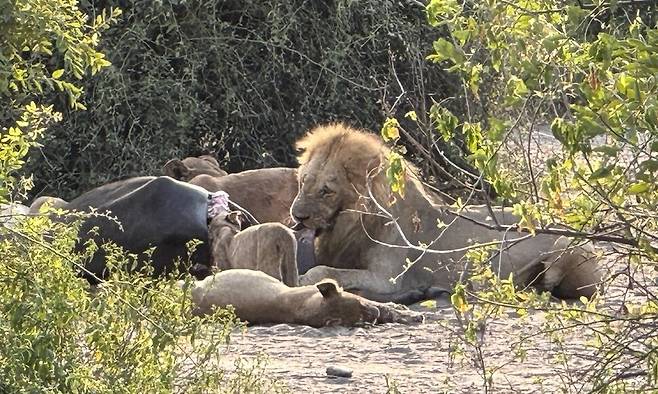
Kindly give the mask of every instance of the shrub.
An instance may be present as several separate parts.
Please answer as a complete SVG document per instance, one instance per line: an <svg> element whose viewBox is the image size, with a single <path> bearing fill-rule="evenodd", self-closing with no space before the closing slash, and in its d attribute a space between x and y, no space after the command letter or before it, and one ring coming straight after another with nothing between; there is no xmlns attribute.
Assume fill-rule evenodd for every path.
<svg viewBox="0 0 658 394"><path fill-rule="evenodd" d="M407 110L408 102L427 103L456 94L453 86L440 69L424 70L424 56L437 33L426 25L423 10L416 3L372 0L357 2L342 0L326 2L230 1L187 0L179 1L122 0L82 2L90 15L107 6L119 6L124 10L122 20L103 35L101 46L113 65L97 77L85 82L83 102L89 110L69 112L60 98L55 109L66 111L64 121L52 127L40 150L33 152L26 172L35 174L34 194L45 193L68 198L113 179L136 175L157 174L164 163L171 158L204 153L213 153L229 171L277 165L295 165L294 139L316 123L342 119L374 130L387 113L397 115Z"/></svg>
<svg viewBox="0 0 658 394"><path fill-rule="evenodd" d="M488 285L475 294L459 283L451 300L463 328L464 343L474 351L487 393L497 367L488 365L482 353L486 321L510 309L523 316L531 309L546 311L545 333L559 345L569 329L587 337L591 360L577 378L565 376L565 390L587 390L610 393L655 390L658 385L658 359L656 355L657 306L654 282L656 262L658 190L656 186L658 137L656 58L658 43L655 4L644 2L595 3L531 0L521 2L433 0L427 6L428 23L448 35L438 38L428 59L458 77L470 109L461 115L438 103L428 110L433 133L449 141L461 132L469 154L468 159L495 188L501 198L496 202L512 204L520 219L516 226L496 226L501 230L515 230L533 233L548 232L548 225L560 224L577 242L604 241L616 264L608 282L625 285L623 298L615 309L601 299L581 299L582 305L553 305L546 298L516 292L511 278L498 279L486 269L472 279ZM562 148L548 153L545 164L536 157L548 139L540 134L550 132ZM560 357L567 368L567 362L583 356L566 350ZM488 264L489 257L485 250L473 261ZM390 119L381 132L390 137ZM401 171L392 169L391 179L396 180ZM417 119L420 108L408 116ZM472 201L465 198L455 209Z"/></svg>
<svg viewBox="0 0 658 394"><path fill-rule="evenodd" d="M77 275L95 245L82 254L72 252L78 233L78 226L51 222L47 216L32 217L0 223L0 393L38 392L73 393L197 392L220 391L227 387L235 387L242 391L264 392L281 391L280 386L263 376L260 365L239 367L235 375L226 374L219 366L219 347L228 341L230 332L237 324L231 311L221 309L208 318L191 317L190 298L173 280L155 280L145 275L130 275L120 268L133 264L132 258L117 249L107 258L117 268L109 279L96 291ZM31 147L37 146L49 125L62 119L59 110L67 106L47 105L49 99L62 100L72 109L85 109L79 100L83 92L77 81L89 73L93 74L109 65L97 48L100 32L108 27L120 13L116 10L104 11L89 22L73 0L34 0L0 1L0 96L9 105L0 109L0 123L16 125L1 128L0 137L0 204L25 194L31 185L31 178L17 176Z"/></svg>

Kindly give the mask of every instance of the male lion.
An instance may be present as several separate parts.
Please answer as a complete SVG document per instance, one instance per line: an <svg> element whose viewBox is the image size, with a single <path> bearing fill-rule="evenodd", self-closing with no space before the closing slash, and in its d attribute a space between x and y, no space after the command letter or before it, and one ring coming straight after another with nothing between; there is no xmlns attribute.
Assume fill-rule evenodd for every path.
<svg viewBox="0 0 658 394"><path fill-rule="evenodd" d="M353 326L365 323L421 323L424 317L403 307L375 302L341 290L334 281L325 280L313 285L291 288L262 272L245 269L231 269L195 282L191 292L193 303L195 307L194 314L199 315L210 313L214 307L233 306L237 317L251 324L273 324L284 323L306 325L314 327L335 326Z"/></svg>
<svg viewBox="0 0 658 394"><path fill-rule="evenodd" d="M541 234L532 237L526 234L493 230L486 226L494 223L485 207L471 206L459 213L451 212L447 206L436 205L420 183L411 165L405 163L405 197L393 196L382 168L388 150L377 136L338 123L316 127L298 142L297 147L301 150L299 174L300 189L290 210L295 220L316 231L315 251L318 265L300 277L300 285L315 283L324 278L334 279L346 289L378 301L414 302L428 295L428 289L450 288L470 270L464 255L470 245L503 240L490 260L492 268L504 279L512 272L516 285L531 285L565 299L592 295L602 277L590 245L575 245L565 237ZM512 224L518 222L509 209L493 208L500 224ZM389 280L403 273L407 260L416 263L396 281ZM418 243L429 244L432 251L424 251ZM448 227L442 228L436 223L445 223Z"/></svg>
<svg viewBox="0 0 658 394"><path fill-rule="evenodd" d="M264 272L290 286L298 286L298 274L296 262L297 243L293 231L279 223L268 223L260 224L243 229L248 222L244 214L238 211L222 212L213 218L209 226L209 236L213 265L222 270L241 268L257 270Z"/></svg>

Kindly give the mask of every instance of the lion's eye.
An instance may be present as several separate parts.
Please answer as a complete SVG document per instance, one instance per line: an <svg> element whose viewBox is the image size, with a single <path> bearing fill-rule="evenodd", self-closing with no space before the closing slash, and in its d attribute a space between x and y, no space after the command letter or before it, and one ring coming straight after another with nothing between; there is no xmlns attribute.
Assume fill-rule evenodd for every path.
<svg viewBox="0 0 658 394"><path fill-rule="evenodd" d="M322 197L328 196L334 193L334 192L325 186L323 186L319 192Z"/></svg>

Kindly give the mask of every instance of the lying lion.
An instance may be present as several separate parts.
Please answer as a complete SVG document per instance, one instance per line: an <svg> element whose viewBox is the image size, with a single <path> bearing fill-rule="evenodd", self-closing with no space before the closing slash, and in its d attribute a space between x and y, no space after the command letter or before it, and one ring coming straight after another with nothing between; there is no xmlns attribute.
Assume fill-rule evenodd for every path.
<svg viewBox="0 0 658 394"><path fill-rule="evenodd" d="M201 174L190 180L190 183L202 187L211 192L222 190L228 193L233 201L252 214L260 223L271 222L279 222L287 225L291 222L289 210L297 191L297 171L293 168L265 168L263 169L249 170L221 177L214 176L207 174Z"/></svg>
<svg viewBox="0 0 658 394"><path fill-rule="evenodd" d="M213 157L209 155L203 155L198 157L188 157L182 160L177 159L173 159L167 162L163 168L163 174L172 178L186 182L201 174L205 174L216 177L227 176L227 172L220 168L218 161Z"/></svg>
<svg viewBox="0 0 658 394"><path fill-rule="evenodd" d="M300 284L308 285L325 278L333 279L346 289L378 301L414 302L427 296L427 291L439 288L451 288L471 270L464 256L470 245L504 240L490 258L492 268L504 279L513 272L515 283L520 286L532 285L566 299L593 295L602 277L591 245L574 245L571 240L561 236L538 234L533 237L513 231L507 232L489 229L494 222L485 207L469 207L461 213L450 212L449 207L435 204L436 198L429 195L419 181L411 164L405 163L406 176L404 197L393 195L382 167L388 150L377 136L350 128L339 123L320 126L311 131L296 144L302 152L298 174L301 188L291 207L291 212L295 220L316 231L315 252L318 265L300 277ZM500 224L515 224L519 219L508 210L499 207L493 209ZM402 275L406 261L416 262ZM420 244L431 245L431 251L424 251ZM436 223L446 223L443 229ZM401 275L396 281L389 280Z"/></svg>
<svg viewBox="0 0 658 394"><path fill-rule="evenodd" d="M290 286L298 286L298 274L296 262L297 243L293 231L279 223L268 223L252 226L242 230L248 219L239 211L223 212L213 218L209 226L209 238L211 245L211 253L214 266L222 270L241 268L257 270L264 272Z"/></svg>
<svg viewBox="0 0 658 394"><path fill-rule="evenodd" d="M262 272L244 269L233 269L218 273L203 280L195 282L191 292L195 308L194 313L198 315L210 313L214 307L233 306L237 317L251 324L275 324L284 323L305 325L319 327L339 325L344 326L354 326L366 323L399 323L410 324L424 321L422 315L397 306L374 302L341 290L334 281L326 280L313 285L295 288L291 288Z"/></svg>

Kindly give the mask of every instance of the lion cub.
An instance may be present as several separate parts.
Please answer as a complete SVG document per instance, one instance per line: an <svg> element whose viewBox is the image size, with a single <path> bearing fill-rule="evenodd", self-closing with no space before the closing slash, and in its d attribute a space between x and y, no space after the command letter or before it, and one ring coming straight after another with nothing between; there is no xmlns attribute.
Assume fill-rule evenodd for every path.
<svg viewBox="0 0 658 394"><path fill-rule="evenodd" d="M246 269L233 269L217 273L202 280L194 282L191 292L195 316L211 313L214 307L233 306L237 317L251 324L278 324L282 323L306 325L317 327L340 325L345 326L353 326L365 323L400 323L407 324L423 322L423 316L398 305L386 304L370 301L364 298L344 291L332 280L325 280L313 285L291 288L265 273Z"/></svg>
<svg viewBox="0 0 658 394"><path fill-rule="evenodd" d="M213 265L221 270L240 268L259 270L281 281L289 286L298 286L298 271L296 263L297 242L293 231L279 223L265 223L249 227L243 230L244 225L249 222L243 213L238 211L221 213L213 218L209 226L209 236Z"/></svg>

